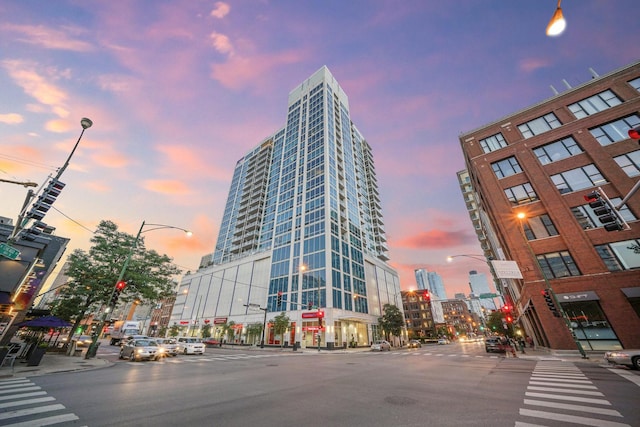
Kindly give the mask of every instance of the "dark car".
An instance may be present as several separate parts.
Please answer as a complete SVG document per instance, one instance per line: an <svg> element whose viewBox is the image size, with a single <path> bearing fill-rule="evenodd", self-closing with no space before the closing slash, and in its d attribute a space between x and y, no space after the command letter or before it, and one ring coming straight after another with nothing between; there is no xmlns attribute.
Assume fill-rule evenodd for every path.
<svg viewBox="0 0 640 427"><path fill-rule="evenodd" d="M420 341L415 339L409 341L408 346L410 348L421 348L422 346Z"/></svg>
<svg viewBox="0 0 640 427"><path fill-rule="evenodd" d="M213 347L213 346L217 347L221 346L222 343L221 340L214 338L207 338L202 341L207 347Z"/></svg>
<svg viewBox="0 0 640 427"><path fill-rule="evenodd" d="M504 346L501 338L497 337L489 337L485 339L485 349L487 353L494 352L502 353L505 352L505 346Z"/></svg>

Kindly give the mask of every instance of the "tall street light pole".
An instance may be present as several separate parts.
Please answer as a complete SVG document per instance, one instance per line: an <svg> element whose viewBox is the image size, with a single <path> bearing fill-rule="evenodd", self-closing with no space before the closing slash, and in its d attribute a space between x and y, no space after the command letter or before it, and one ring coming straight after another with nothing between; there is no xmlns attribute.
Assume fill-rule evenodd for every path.
<svg viewBox="0 0 640 427"><path fill-rule="evenodd" d="M102 318L97 333L93 334L92 342L86 352L85 359L88 359L95 356L97 349L97 341L99 336L102 332L107 321L107 315L116 307L113 303L114 296L117 291L118 284L122 281L132 258L142 233L162 229L176 229L184 231L189 238L192 234L192 232L183 228L169 225L148 223L143 221L135 238L131 246L126 259L121 269L118 277L110 295L108 306L103 313ZM153 226L155 227L143 231L145 226Z"/></svg>

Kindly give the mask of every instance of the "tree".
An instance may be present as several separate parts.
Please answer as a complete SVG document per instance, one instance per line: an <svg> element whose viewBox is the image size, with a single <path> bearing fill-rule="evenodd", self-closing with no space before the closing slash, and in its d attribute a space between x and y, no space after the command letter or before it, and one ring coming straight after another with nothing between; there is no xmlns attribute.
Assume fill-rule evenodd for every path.
<svg viewBox="0 0 640 427"><path fill-rule="evenodd" d="M87 312L109 305L113 290L125 261L131 254L131 258L123 279L127 284L120 296L120 301L129 301L136 300L147 302L155 302L174 294L175 284L172 277L182 272L171 263L172 259L167 256L145 248L144 237L140 237L134 247L135 237L126 233L118 231L117 225L110 221L101 221L91 240L92 246L88 252L78 249L73 251L68 258L65 274L71 279L60 291L50 308L53 314L74 323L71 334L76 329Z"/></svg>
<svg viewBox="0 0 640 427"><path fill-rule="evenodd" d="M179 335L180 331L182 328L178 325L175 323L170 327L169 332L169 336L173 337L177 337Z"/></svg>
<svg viewBox="0 0 640 427"><path fill-rule="evenodd" d="M256 337L258 341L259 341L261 337L263 328L263 324L261 323L253 323L255 324L251 324L247 325L246 330L246 337L247 343L252 343L253 345L256 341Z"/></svg>
<svg viewBox="0 0 640 427"><path fill-rule="evenodd" d="M278 315L269 322L273 324L274 330L275 335L283 335L290 326L290 318L283 312ZM284 336L281 340L281 347L283 346Z"/></svg>
<svg viewBox="0 0 640 427"><path fill-rule="evenodd" d="M202 338L209 338L212 336L211 331L212 328L210 324L205 324L202 329L201 334Z"/></svg>
<svg viewBox="0 0 640 427"><path fill-rule="evenodd" d="M232 342L235 334L235 323L234 321L230 321L221 325L221 340L223 338L222 337L226 337L227 341Z"/></svg>
<svg viewBox="0 0 640 427"><path fill-rule="evenodd" d="M389 335L400 336L402 329L404 325L404 317L402 313L397 306L390 304L385 304L383 307L383 316L378 319L378 323L379 325L385 333L385 338L389 341Z"/></svg>

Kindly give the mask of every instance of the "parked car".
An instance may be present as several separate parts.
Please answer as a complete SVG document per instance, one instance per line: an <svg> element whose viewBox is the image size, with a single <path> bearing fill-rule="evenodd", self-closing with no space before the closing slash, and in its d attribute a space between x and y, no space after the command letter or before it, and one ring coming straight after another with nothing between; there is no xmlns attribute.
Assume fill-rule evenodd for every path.
<svg viewBox="0 0 640 427"><path fill-rule="evenodd" d="M448 344L451 342L446 338L439 338L437 344L439 345L443 345Z"/></svg>
<svg viewBox="0 0 640 427"><path fill-rule="evenodd" d="M410 340L408 346L410 348L421 348L422 346L421 342L418 340L413 339L415 340Z"/></svg>
<svg viewBox="0 0 640 427"><path fill-rule="evenodd" d="M485 349L487 353L494 352L502 353L505 352L505 346L504 346L501 338L499 337L487 337L485 340Z"/></svg>
<svg viewBox="0 0 640 427"><path fill-rule="evenodd" d="M89 346L92 342L92 337L88 335L78 335L72 337L72 341L76 341L76 346L79 347L85 347Z"/></svg>
<svg viewBox="0 0 640 427"><path fill-rule="evenodd" d="M204 344L208 347L213 347L211 346L218 347L221 345L221 341L219 339L213 338L207 338L203 340L203 344Z"/></svg>
<svg viewBox="0 0 640 427"><path fill-rule="evenodd" d="M632 369L640 370L640 349L625 349L623 350L611 351L605 352L604 359L609 363L615 365L621 365L626 366Z"/></svg>
<svg viewBox="0 0 640 427"><path fill-rule="evenodd" d="M381 351L379 352L386 351L390 351L391 347L390 343L388 341L384 340L379 340L374 342L371 346L371 351Z"/></svg>
<svg viewBox="0 0 640 427"><path fill-rule="evenodd" d="M177 339L178 347L178 352L185 354L204 354L205 350L205 345L200 338L190 337L180 337Z"/></svg>
<svg viewBox="0 0 640 427"><path fill-rule="evenodd" d="M176 356L178 353L178 349L179 347L175 338L156 338L155 340L161 348L163 348L166 355L172 356Z"/></svg>
<svg viewBox="0 0 640 427"><path fill-rule="evenodd" d="M132 361L149 360L159 360L165 356L164 349L158 345L156 341L152 339L133 339L135 340L130 340L121 346L119 357L121 359L127 358Z"/></svg>

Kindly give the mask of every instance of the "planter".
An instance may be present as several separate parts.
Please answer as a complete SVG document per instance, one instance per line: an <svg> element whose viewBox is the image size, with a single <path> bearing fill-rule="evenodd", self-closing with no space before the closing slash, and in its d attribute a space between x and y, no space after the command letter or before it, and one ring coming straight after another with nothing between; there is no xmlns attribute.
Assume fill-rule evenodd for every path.
<svg viewBox="0 0 640 427"><path fill-rule="evenodd" d="M32 351L28 358L27 362L27 366L37 366L41 363L42 358L46 352L47 348L39 347L35 347Z"/></svg>

